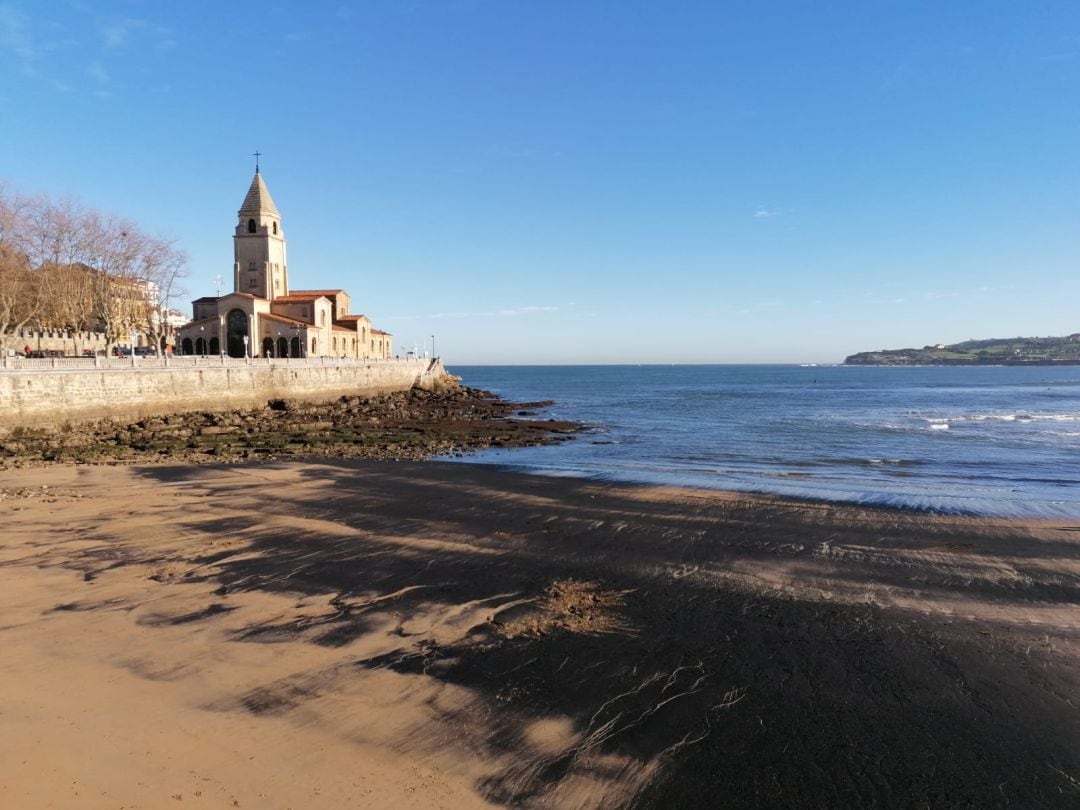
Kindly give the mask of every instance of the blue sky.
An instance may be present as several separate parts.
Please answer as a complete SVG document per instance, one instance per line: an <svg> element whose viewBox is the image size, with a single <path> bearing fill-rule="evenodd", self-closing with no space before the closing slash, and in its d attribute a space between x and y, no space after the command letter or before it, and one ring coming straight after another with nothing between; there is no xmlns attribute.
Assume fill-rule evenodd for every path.
<svg viewBox="0 0 1080 810"><path fill-rule="evenodd" d="M449 363L703 362L832 362L854 351L996 336L1065 334L1080 331L1080 8L1077 2L557 2L378 0L363 3L47 2L0 0L0 179L21 190L71 196L170 236L190 254L190 297L213 293L217 274L231 278L231 232L259 150L265 179L282 213L293 288L345 287L359 310L396 336L395 352L430 338Z"/></svg>

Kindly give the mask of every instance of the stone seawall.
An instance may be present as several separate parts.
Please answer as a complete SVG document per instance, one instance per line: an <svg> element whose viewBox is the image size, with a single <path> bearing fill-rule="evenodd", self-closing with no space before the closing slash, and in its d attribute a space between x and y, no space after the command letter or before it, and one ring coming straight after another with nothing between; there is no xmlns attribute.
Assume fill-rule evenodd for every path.
<svg viewBox="0 0 1080 810"><path fill-rule="evenodd" d="M270 399L324 400L347 394L368 395L419 388L435 390L450 380L440 359L361 363L265 365L255 362L224 365L26 370L0 371L0 428L58 425L111 418L128 419L205 410L228 410L263 405Z"/></svg>

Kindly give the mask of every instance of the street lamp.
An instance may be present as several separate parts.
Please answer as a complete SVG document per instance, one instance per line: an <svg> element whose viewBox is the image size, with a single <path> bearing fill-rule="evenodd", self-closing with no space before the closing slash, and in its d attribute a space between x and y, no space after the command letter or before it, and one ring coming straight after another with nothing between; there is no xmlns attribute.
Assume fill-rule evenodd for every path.
<svg viewBox="0 0 1080 810"><path fill-rule="evenodd" d="M432 357L433 359L437 357L437 355L435 349L435 336L431 334L432 346Z"/></svg>
<svg viewBox="0 0 1080 810"><path fill-rule="evenodd" d="M245 358L250 358L249 347L249 336L244 334L243 339Z"/></svg>

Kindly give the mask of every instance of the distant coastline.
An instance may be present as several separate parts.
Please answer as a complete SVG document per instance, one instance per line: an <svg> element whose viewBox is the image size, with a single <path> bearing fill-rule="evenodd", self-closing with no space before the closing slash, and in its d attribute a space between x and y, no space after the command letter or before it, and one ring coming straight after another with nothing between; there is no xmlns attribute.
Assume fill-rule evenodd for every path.
<svg viewBox="0 0 1080 810"><path fill-rule="evenodd" d="M1080 365L1080 332L1062 337L1023 337L964 341L960 343L928 345L921 348L909 348L861 352L845 357L844 365L871 365L1006 366L1060 366Z"/></svg>

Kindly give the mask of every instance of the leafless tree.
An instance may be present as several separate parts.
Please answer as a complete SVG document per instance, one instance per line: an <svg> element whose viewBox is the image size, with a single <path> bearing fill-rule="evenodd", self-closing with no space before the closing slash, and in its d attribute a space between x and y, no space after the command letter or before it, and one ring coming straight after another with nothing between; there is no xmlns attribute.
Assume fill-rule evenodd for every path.
<svg viewBox="0 0 1080 810"><path fill-rule="evenodd" d="M136 331L158 347L166 328L165 317L172 297L180 293L178 282L183 276L187 257L168 240L147 234L130 221L98 212L70 200L54 201L17 195L0 186L0 349L6 349L3 341L27 325L66 329L75 334L92 330L104 332L108 350ZM80 350L76 339L74 351Z"/></svg>
<svg viewBox="0 0 1080 810"><path fill-rule="evenodd" d="M0 186L0 351L7 351L9 343L14 341L15 334L39 315L43 298L38 280L33 274L31 261L26 250L26 238L29 209L37 202L11 192L5 186Z"/></svg>

